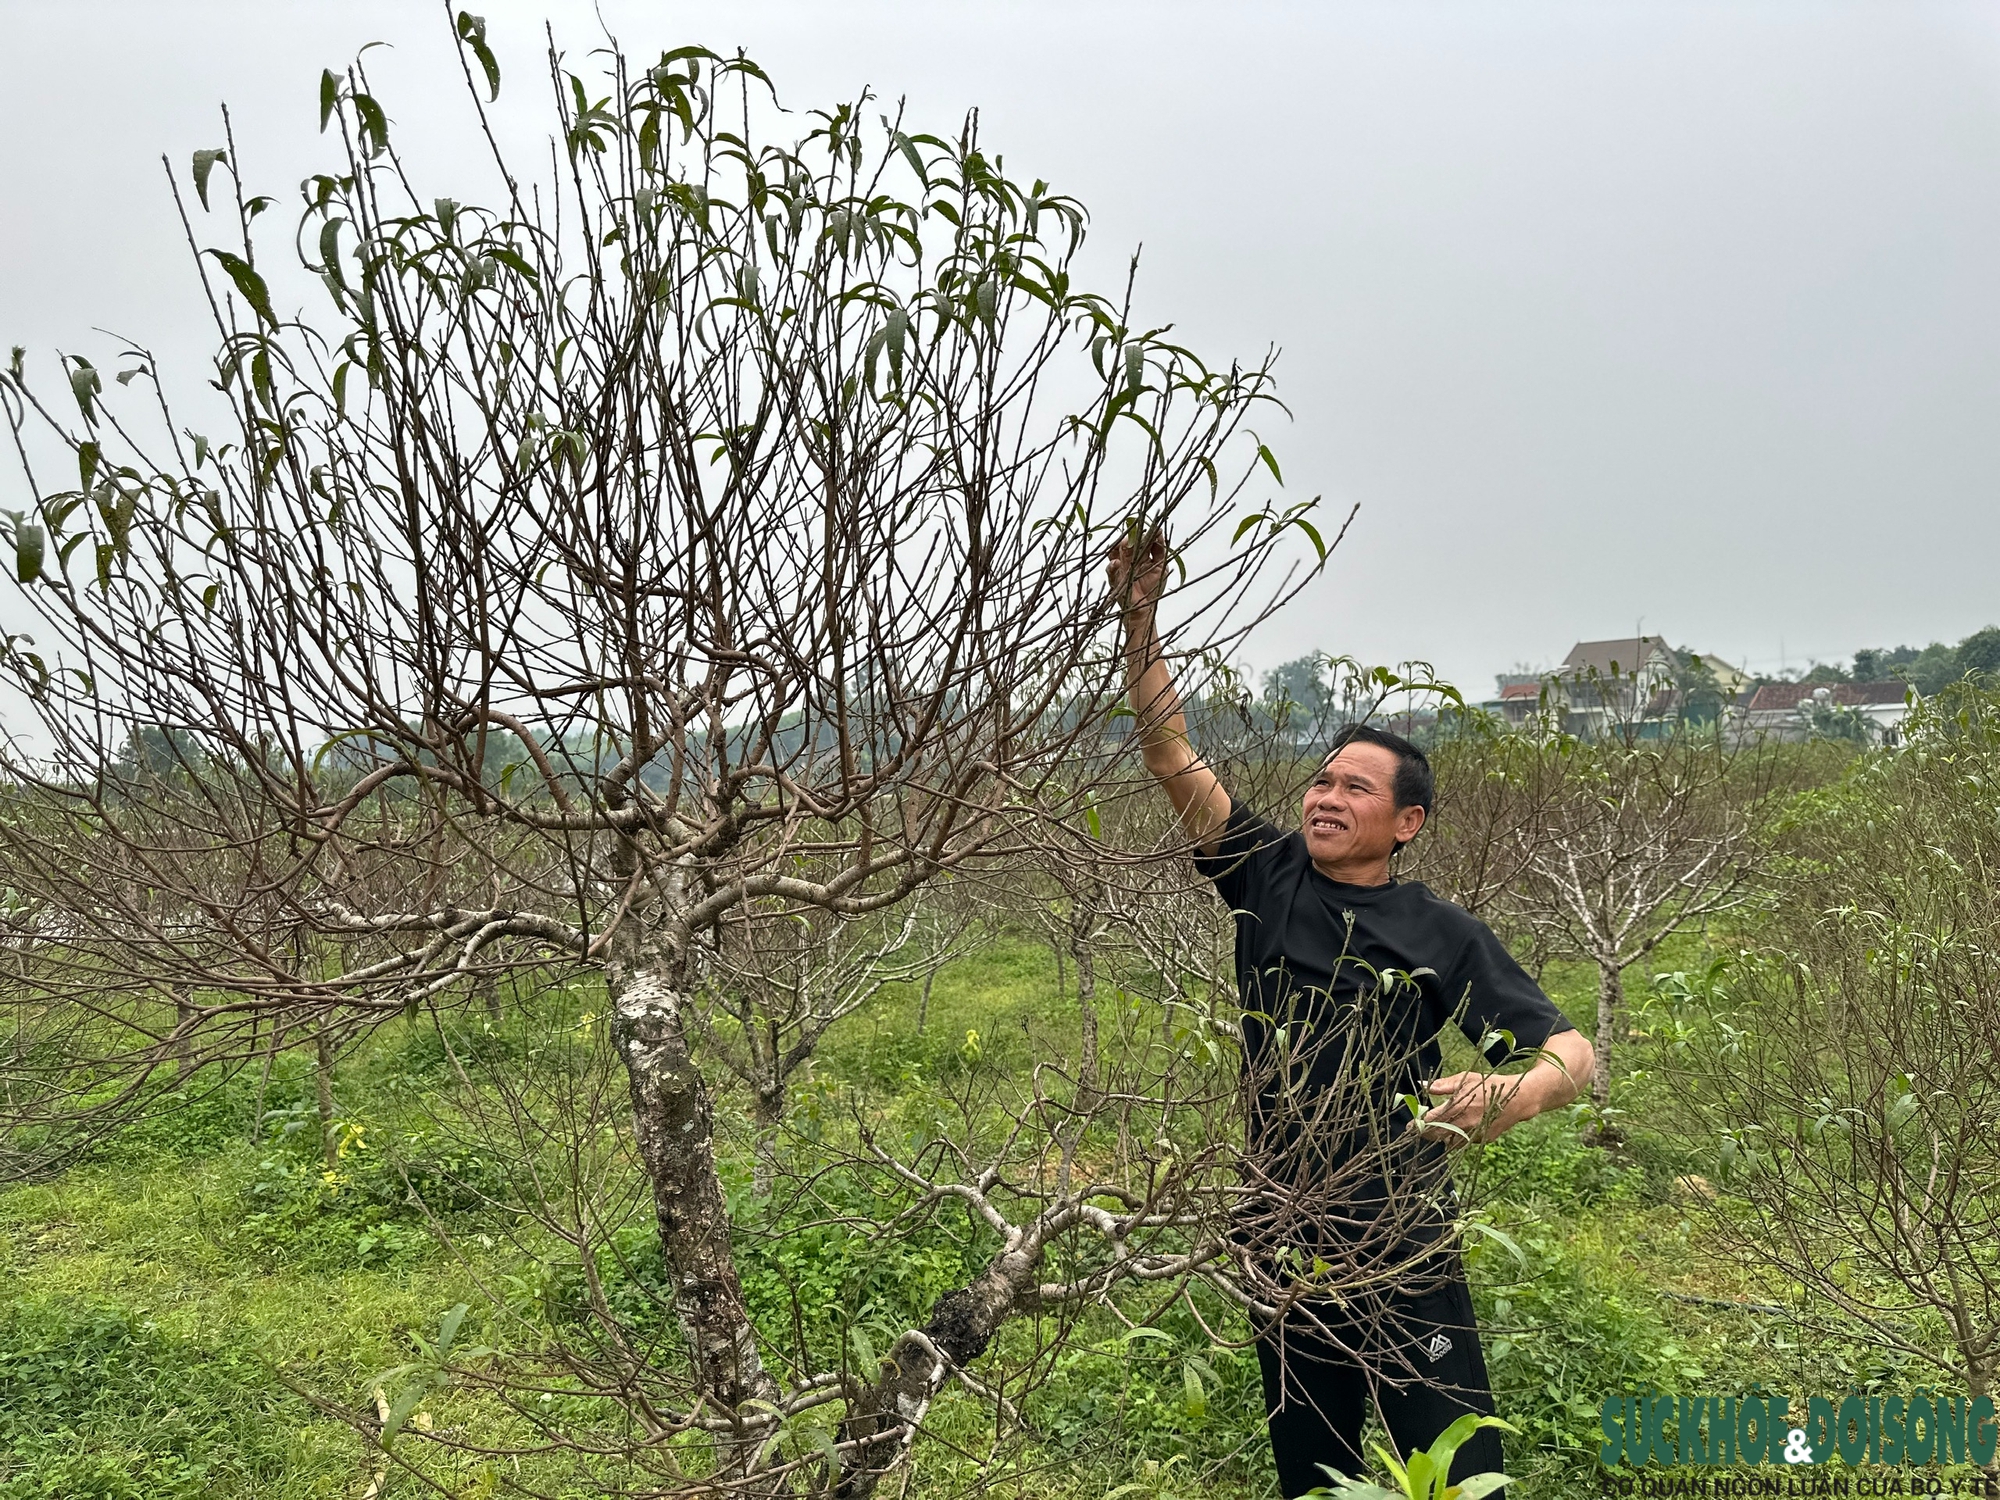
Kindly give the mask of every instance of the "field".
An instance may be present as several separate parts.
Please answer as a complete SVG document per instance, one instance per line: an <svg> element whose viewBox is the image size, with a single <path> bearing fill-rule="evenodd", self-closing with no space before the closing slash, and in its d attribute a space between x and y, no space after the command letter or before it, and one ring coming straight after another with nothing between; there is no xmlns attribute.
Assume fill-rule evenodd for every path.
<svg viewBox="0 0 2000 1500"><path fill-rule="evenodd" d="M465 1338L498 1336L492 1295L548 1303L536 1266L470 1207L445 1213L449 1251L408 1201L404 1175L431 1150L444 1049L429 1017L391 1023L340 1070L338 1097L345 1151L330 1178L320 1168L309 1059L282 1059L270 1080L262 1142L252 1143L251 1076L154 1116L99 1160L0 1197L0 1242L8 1283L0 1335L0 1497L236 1497L283 1500L363 1494L379 1475L356 1432L328 1404L366 1410L374 1377L403 1362L453 1304L470 1304ZM1532 1122L1487 1151L1481 1169L1495 1233L1475 1239L1471 1256L1502 1413L1522 1428L1508 1459L1525 1495L1593 1494L1598 1406L1604 1395L1638 1389L1838 1389L1873 1367L1864 1351L1770 1310L1790 1289L1748 1282L1705 1254L1686 1199L1701 1164L1678 1161L1646 1130L1651 1085L1642 1038L1617 1081L1631 1136L1617 1151L1583 1145L1567 1112ZM992 1413L964 1396L947 1397L934 1420L944 1440L923 1447L912 1493L1095 1496L1260 1497L1272 1494L1251 1353L1213 1344L1185 1317L1162 1324L1170 1337L1131 1338L1113 1321L1068 1351L1019 1413L1027 1437L997 1447ZM1072 1013L1046 949L1005 938L951 968L937 983L921 1037L912 993L846 1020L824 1046L812 1087L829 1097L852 1088L892 1115L942 1070L1008 1066L1007 1043L1029 1023L1061 1027ZM884 1265L840 1240L801 1244L754 1238L742 1247L754 1298L777 1299L788 1285L886 1325L958 1269L950 1237ZM453 1020L459 1050L518 1059L550 1017ZM520 1420L482 1397L444 1395L432 1419L517 1432ZM1594 981L1582 968L1553 965L1544 978L1580 1024L1589 1025ZM494 1477L472 1462L445 1480L447 1494L489 1494ZM1655 968L1697 967L1702 944L1686 938ZM415 1480L388 1471L381 1495L423 1493ZM981 1057L968 1063L967 1032L986 1039Z"/></svg>

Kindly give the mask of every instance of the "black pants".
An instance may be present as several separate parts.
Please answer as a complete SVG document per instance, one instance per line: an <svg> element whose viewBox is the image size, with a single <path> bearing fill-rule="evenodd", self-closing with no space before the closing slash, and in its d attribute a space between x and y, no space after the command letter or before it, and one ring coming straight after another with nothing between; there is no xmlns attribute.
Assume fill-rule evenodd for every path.
<svg viewBox="0 0 2000 1500"><path fill-rule="evenodd" d="M1454 1420L1465 1413L1493 1414L1494 1406L1468 1287L1459 1272L1440 1284L1411 1297L1393 1299L1387 1313L1359 1326L1317 1307L1311 1316L1296 1309L1257 1339L1272 1443L1282 1494L1294 1498L1330 1481L1322 1465L1355 1478L1366 1470L1359 1443L1368 1399L1372 1399L1399 1455L1427 1448ZM1452 1481L1503 1467L1500 1434L1484 1428L1459 1449L1452 1466ZM1336 1333L1345 1350L1331 1341L1314 1320Z"/></svg>

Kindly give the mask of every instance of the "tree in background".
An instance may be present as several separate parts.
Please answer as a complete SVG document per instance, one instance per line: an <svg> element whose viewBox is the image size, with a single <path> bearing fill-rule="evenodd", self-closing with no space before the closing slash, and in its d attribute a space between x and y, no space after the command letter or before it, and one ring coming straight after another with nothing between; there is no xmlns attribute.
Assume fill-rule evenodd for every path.
<svg viewBox="0 0 2000 1500"><path fill-rule="evenodd" d="M820 908L770 901L744 904L719 925L702 965L700 1002L692 1010L709 1052L748 1089L755 1129L756 1191L768 1195L774 1182L778 1139L797 1079L808 1070L821 1041L836 1023L877 999L888 986L916 985L927 993L940 968L966 951L972 914L934 888L918 892L888 912L863 918L840 918Z"/></svg>
<svg viewBox="0 0 2000 1500"><path fill-rule="evenodd" d="M1715 974L1667 976L1669 1064L1686 1110L1677 1123L1685 1149L1714 1163L1709 1220L1721 1243L1744 1263L1799 1284L1810 1299L1858 1320L1883 1347L1979 1394L1994 1394L2000 1365L2000 980L1991 958L2000 940L2000 824L2000 696L1965 685L1917 708L1900 752L1856 761L1844 783L1807 798L1794 820L1792 859L1760 942Z"/></svg>
<svg viewBox="0 0 2000 1500"><path fill-rule="evenodd" d="M1731 752L1717 735L1694 732L1654 741L1608 737L1593 742L1560 735L1533 743L1537 814L1517 823L1516 869L1501 898L1513 917L1555 953L1574 955L1597 970L1596 1059L1589 1095L1600 1116L1599 1139L1616 1138L1609 1117L1612 1061L1627 1023L1623 974L1674 933L1747 901L1777 807L1777 757L1760 746Z"/></svg>
<svg viewBox="0 0 2000 1500"><path fill-rule="evenodd" d="M1969 674L2000 674L2000 627L1990 626L1966 636L1954 647L1936 641L1921 649L1905 645L1892 648L1866 648L1855 653L1850 673L1835 667L1815 666L1816 677L1809 675L1806 681L1840 681L1869 682L1891 680L1906 681L1924 696L1933 696Z"/></svg>
<svg viewBox="0 0 2000 1500"><path fill-rule="evenodd" d="M690 1045L710 951L743 921L830 923L888 913L943 874L1023 860L1117 785L1119 745L1102 723L1122 684L1099 565L1111 537L1171 525L1186 564L1171 612L1200 625L1172 648L1223 650L1285 590L1252 597L1255 579L1305 508L1240 513L1276 462L1245 426L1270 398L1269 366L1215 368L1071 281L1085 216L1073 200L1007 176L976 134L916 135L856 104L797 118L777 113L756 65L687 47L586 78L549 56L559 115L549 176L532 182L494 147L493 207L418 193L362 66L324 77L320 110L339 159L305 182L295 243L327 301L310 317L288 311L235 138L193 159L190 241L227 228L198 258L219 324L218 405L195 423L174 410L148 354L126 349L115 389L86 358L66 356L52 397L16 354L3 389L30 500L7 528L36 639L9 637L4 663L33 706L37 738L10 743L4 846L31 950L3 994L19 1024L5 1095L26 1165L44 1162L77 1118L142 1102L159 1068L240 1060L464 999L489 979L602 993L683 1363L671 1380L609 1332L599 1394L621 1403L641 1448L681 1432L705 1439L712 1482L768 1488L799 1465L790 1420L833 1400L842 1408L828 1473L857 1496L901 1464L933 1398L1012 1318L1136 1275L1181 1275L1214 1261L1213 1241L1150 1258L1135 1245L1186 1230L1185 1177L1145 1144L1108 1183L1005 1134L909 1157L865 1144L855 1158L936 1203L967 1202L993 1236L990 1262L862 1372L772 1368L744 1296L715 1146L713 1089ZM456 25L482 126L501 74L477 16ZM1118 1254L1074 1283L1042 1280L1077 1236L1101 1236ZM1155 1089L1124 1099L1133 1141L1172 1143Z"/></svg>
<svg viewBox="0 0 2000 1500"><path fill-rule="evenodd" d="M1676 650L1675 685L1679 700L1679 717L1682 723L1700 726L1711 725L1720 720L1732 700L1717 678L1711 661L1688 649Z"/></svg>
<svg viewBox="0 0 2000 1500"><path fill-rule="evenodd" d="M1533 941L1534 929L1522 926L1513 893L1527 875L1532 858L1552 820L1568 763L1554 749L1558 744L1532 734L1512 733L1504 722L1476 712L1462 717L1454 732L1430 751L1436 786L1436 805L1421 834L1398 859L1398 874L1420 879L1439 893L1506 931L1507 938Z"/></svg>
<svg viewBox="0 0 2000 1500"><path fill-rule="evenodd" d="M1957 662L1961 674L1987 677L2000 676L2000 627L1990 626L1970 635L1960 642L1956 650Z"/></svg>

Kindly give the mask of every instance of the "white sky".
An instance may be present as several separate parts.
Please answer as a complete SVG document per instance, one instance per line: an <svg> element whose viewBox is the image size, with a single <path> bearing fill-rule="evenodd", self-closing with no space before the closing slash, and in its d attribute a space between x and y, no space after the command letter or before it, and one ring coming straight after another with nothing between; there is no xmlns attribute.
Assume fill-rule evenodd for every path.
<svg viewBox="0 0 2000 1500"><path fill-rule="evenodd" d="M1015 176L1043 176L1091 206L1100 284L1144 241L1143 308L1207 354L1253 356L1275 341L1293 427L1273 434L1293 494L1364 509L1327 575L1252 645L1259 666L1317 648L1383 661L1425 656L1476 695L1513 663L1553 664L1575 639L1647 630L1762 670L1904 641L1953 640L2000 617L2000 7L1915 0L1691 3L1091 3L605 3L602 12L634 54L692 41L757 56L794 108L842 100L862 84L909 97L915 124L945 133L972 104ZM370 65L405 146L459 109L442 8L427 3L0 1L0 343L91 351L92 327L111 328L192 369L211 346L158 162L220 143L215 105L230 102L252 182L291 210L291 185L325 158L315 136L318 70L381 38ZM539 18L579 53L601 37L588 4L473 3L487 12L513 103L541 102ZM443 149L426 164L438 194L472 178L471 159Z"/></svg>

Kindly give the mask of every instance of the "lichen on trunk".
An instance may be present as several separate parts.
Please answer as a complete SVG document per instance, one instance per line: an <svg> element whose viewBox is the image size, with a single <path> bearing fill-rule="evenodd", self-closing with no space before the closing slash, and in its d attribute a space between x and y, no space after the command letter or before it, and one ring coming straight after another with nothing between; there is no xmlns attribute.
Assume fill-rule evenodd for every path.
<svg viewBox="0 0 2000 1500"><path fill-rule="evenodd" d="M1594 1045L1595 1053L1590 1088L1592 1102L1600 1112L1608 1106L1611 1062L1619 1019L1623 1010L1622 971L1615 961L1601 958L1598 962L1599 978Z"/></svg>
<svg viewBox="0 0 2000 1500"><path fill-rule="evenodd" d="M614 964L608 974L612 995L611 1038L629 1076L636 1146L653 1190L659 1240L672 1277L676 1305L701 1397L737 1419L736 1439L725 1445L724 1467L747 1468L768 1418L748 1404L775 1400L777 1384L763 1366L734 1260L727 1204L716 1168L711 1097L689 1051L685 1023L686 991L660 968L629 969Z"/></svg>
<svg viewBox="0 0 2000 1500"><path fill-rule="evenodd" d="M978 1358L1008 1319L1018 1313L1032 1293L1043 1254L1040 1240L1018 1240L995 1257L980 1278L939 1298L924 1329L905 1332L884 1360L877 1383L851 1405L840 1435L849 1455L835 1492L836 1500L868 1500L883 1480L904 1464L929 1409L952 1374Z"/></svg>

